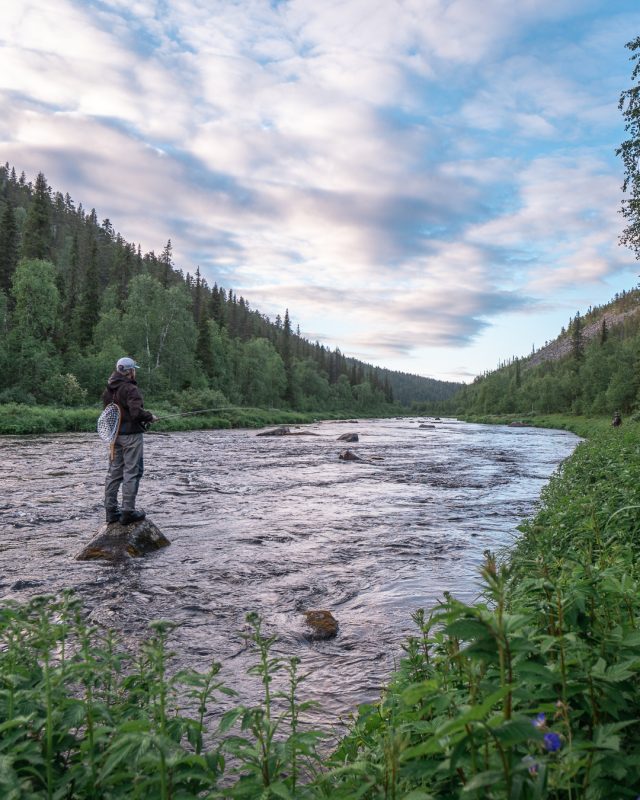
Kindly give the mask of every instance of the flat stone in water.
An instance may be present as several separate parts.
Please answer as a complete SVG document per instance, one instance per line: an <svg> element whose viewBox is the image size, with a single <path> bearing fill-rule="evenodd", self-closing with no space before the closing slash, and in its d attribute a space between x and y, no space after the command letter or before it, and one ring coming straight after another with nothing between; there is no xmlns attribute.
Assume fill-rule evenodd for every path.
<svg viewBox="0 0 640 800"><path fill-rule="evenodd" d="M127 525L116 523L104 524L84 549L76 556L76 560L86 560L103 559L112 561L130 557L138 557L167 546L171 543L150 519L146 518L140 522Z"/></svg>
<svg viewBox="0 0 640 800"><path fill-rule="evenodd" d="M291 434L290 428L286 426L281 426L274 429L271 429L257 433L256 434L257 437L264 437L292 435Z"/></svg>

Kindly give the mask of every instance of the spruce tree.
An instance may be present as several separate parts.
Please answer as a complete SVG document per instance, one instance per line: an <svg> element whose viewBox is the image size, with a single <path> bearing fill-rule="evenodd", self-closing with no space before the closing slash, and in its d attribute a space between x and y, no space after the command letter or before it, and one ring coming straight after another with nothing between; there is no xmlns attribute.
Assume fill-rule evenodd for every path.
<svg viewBox="0 0 640 800"><path fill-rule="evenodd" d="M291 339L292 333L288 307L285 311L282 333L281 355L284 366L286 380L286 384L284 397L287 402L292 403L294 398L293 383L293 371L292 344Z"/></svg>
<svg viewBox="0 0 640 800"><path fill-rule="evenodd" d="M385 373L384 383L383 390L386 403L392 404L394 400L393 391L389 378L388 374Z"/></svg>
<svg viewBox="0 0 640 800"><path fill-rule="evenodd" d="M211 335L211 328L206 313L201 313L198 323L198 330L196 346L196 357L204 372L208 378L212 378L214 374L214 358Z"/></svg>
<svg viewBox="0 0 640 800"><path fill-rule="evenodd" d="M606 321L606 317L603 317L601 325L600 334L600 344L603 345L605 344L608 338L608 330Z"/></svg>
<svg viewBox="0 0 640 800"><path fill-rule="evenodd" d="M52 235L50 219L51 211L50 189L47 184L44 174L39 172L36 181L33 196L26 220L22 245L22 258L48 260L51 256Z"/></svg>
<svg viewBox="0 0 640 800"><path fill-rule="evenodd" d="M571 340L572 354L577 366L584 360L584 345L583 326L582 319L579 312L577 312L573 322Z"/></svg>
<svg viewBox="0 0 640 800"><path fill-rule="evenodd" d="M172 246L171 239L169 239L164 248L160 257L160 263L162 267L161 281L164 288L168 288L173 267L172 252Z"/></svg>
<svg viewBox="0 0 640 800"><path fill-rule="evenodd" d="M124 309L127 293L128 284L132 276L133 266L133 259L132 246L127 243L118 234L110 281L116 292L118 309L122 310Z"/></svg>
<svg viewBox="0 0 640 800"><path fill-rule="evenodd" d="M64 292L63 317L63 325L66 342L66 346L69 346L70 340L74 335L73 326L75 311L78 303L79 281L79 248L78 235L76 232L73 237L72 244L68 276Z"/></svg>
<svg viewBox="0 0 640 800"><path fill-rule="evenodd" d="M7 202L0 221L0 290L4 291L8 298L10 293L11 281L18 262L18 252L19 248L18 231L13 207L11 203Z"/></svg>
<svg viewBox="0 0 640 800"><path fill-rule="evenodd" d="M221 321L221 300L217 282L214 282L209 301L209 312L212 319L220 324Z"/></svg>
<svg viewBox="0 0 640 800"><path fill-rule="evenodd" d="M83 346L91 341L94 329L99 316L100 295L99 286L98 248L96 239L92 239L89 262L85 274L82 294L78 312L78 342Z"/></svg>
<svg viewBox="0 0 640 800"><path fill-rule="evenodd" d="M203 289L199 265L196 270L196 279L193 294L193 308L194 318L197 324L199 323L201 316L204 316L202 299Z"/></svg>

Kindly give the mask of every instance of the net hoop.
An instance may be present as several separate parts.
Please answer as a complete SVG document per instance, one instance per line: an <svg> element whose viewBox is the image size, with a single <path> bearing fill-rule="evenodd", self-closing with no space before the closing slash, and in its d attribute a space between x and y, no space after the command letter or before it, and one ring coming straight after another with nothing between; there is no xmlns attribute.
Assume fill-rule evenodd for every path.
<svg viewBox="0 0 640 800"><path fill-rule="evenodd" d="M121 409L116 403L110 403L105 408L98 419L97 424L97 433L102 441L110 445L114 443L119 431L121 419Z"/></svg>

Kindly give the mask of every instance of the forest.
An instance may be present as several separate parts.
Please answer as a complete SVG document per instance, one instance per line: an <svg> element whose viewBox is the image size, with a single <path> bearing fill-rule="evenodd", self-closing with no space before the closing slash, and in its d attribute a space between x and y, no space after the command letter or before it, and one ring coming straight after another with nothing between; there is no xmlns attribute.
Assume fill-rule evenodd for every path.
<svg viewBox="0 0 640 800"><path fill-rule="evenodd" d="M180 407L240 405L308 411L338 410L365 413L418 401L437 402L453 395L461 386L372 366L304 338L292 325L288 309L272 321L229 288L208 284L198 269L185 273L174 264L171 239L167 241L159 255L124 240L108 218L99 222L95 209L88 212L68 195L53 191L42 173L32 182L7 163L0 171L0 403L76 406L96 403L117 359L127 353L142 365L137 377L148 398L168 400Z"/></svg>
<svg viewBox="0 0 640 800"><path fill-rule="evenodd" d="M640 289L621 292L606 306L589 309L585 315L576 314L555 341L526 357L514 357L494 370L479 376L450 400L438 406L442 412L477 415L492 414L508 414L527 415L562 413L591 416L610 415L616 412L628 414L635 409L640 399L639 355L640 351Z"/></svg>

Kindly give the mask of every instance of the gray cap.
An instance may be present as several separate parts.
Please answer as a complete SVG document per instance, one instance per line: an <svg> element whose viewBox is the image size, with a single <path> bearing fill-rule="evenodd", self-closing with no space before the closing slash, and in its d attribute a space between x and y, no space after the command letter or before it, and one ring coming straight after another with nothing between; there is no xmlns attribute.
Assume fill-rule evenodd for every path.
<svg viewBox="0 0 640 800"><path fill-rule="evenodd" d="M116 366L117 371L121 372L125 372L134 369L140 369L139 365L130 357L123 357L117 361Z"/></svg>

